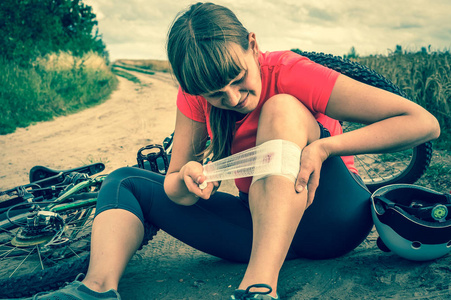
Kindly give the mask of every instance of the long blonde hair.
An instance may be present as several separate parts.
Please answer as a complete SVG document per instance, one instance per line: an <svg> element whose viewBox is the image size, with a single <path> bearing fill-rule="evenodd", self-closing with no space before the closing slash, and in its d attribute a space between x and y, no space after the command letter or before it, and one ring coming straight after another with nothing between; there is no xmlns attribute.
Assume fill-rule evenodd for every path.
<svg viewBox="0 0 451 300"><path fill-rule="evenodd" d="M231 10L225 7L211 3L198 3L189 7L187 11L183 12L177 16L168 34L167 48L168 58L175 76L184 92L193 95L199 95L218 90L222 88L239 75L243 68L237 53L230 45L234 43L241 46L243 51L247 51L249 47L248 37L249 33ZM206 155L213 154L213 161L230 155L237 114L235 111L220 109L212 105L210 113L210 125L212 132L210 147L206 151Z"/></svg>

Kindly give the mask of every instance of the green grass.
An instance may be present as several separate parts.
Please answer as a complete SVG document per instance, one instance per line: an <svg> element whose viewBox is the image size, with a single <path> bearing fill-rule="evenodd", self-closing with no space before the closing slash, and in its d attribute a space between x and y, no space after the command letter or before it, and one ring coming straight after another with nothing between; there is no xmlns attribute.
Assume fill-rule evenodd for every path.
<svg viewBox="0 0 451 300"><path fill-rule="evenodd" d="M141 80L132 74L128 72L122 70L116 67L113 67L112 69L113 73L126 79L137 84L141 84Z"/></svg>
<svg viewBox="0 0 451 300"><path fill-rule="evenodd" d="M132 68L136 68L139 72L143 71L162 72L167 73L171 72L171 68L168 61L166 60L161 60L143 59L139 60L135 59L121 59L114 62L115 67L116 66L123 66Z"/></svg>
<svg viewBox="0 0 451 300"><path fill-rule="evenodd" d="M67 115L98 104L106 100L117 85L117 79L107 67L92 67L85 65L74 65L70 67L58 67L45 61L26 67L22 67L16 63L0 58L0 103L2 108L0 112L0 134L6 134L14 132L17 127L25 127L36 122L51 120L56 116Z"/></svg>
<svg viewBox="0 0 451 300"><path fill-rule="evenodd" d="M449 191L451 194L451 160L449 160L451 153L450 151L443 150L439 150L436 157L433 158L431 164L417 184L423 185L435 190L448 193Z"/></svg>
<svg viewBox="0 0 451 300"><path fill-rule="evenodd" d="M117 70L119 68L130 71L134 71L139 72L144 74L153 75L155 74L155 72L148 69L134 66L127 65L123 64L115 63L113 68Z"/></svg>

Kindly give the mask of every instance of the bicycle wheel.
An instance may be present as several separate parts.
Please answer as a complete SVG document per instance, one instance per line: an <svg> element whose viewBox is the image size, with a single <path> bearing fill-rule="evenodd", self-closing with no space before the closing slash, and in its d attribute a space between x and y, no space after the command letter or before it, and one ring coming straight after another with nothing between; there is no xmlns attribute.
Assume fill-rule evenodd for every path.
<svg viewBox="0 0 451 300"><path fill-rule="evenodd" d="M410 184L415 182L423 175L430 163L432 155L432 144L428 142L413 148L393 153L354 155L354 162L359 174L370 191L373 192L383 186L391 184L404 183ZM351 131L363 125L346 122L343 123L343 131Z"/></svg>
<svg viewBox="0 0 451 300"><path fill-rule="evenodd" d="M96 197L101 181L89 181L80 183L52 202L30 203L20 203L10 208L16 212L8 211L0 215L0 298L28 297L38 292L55 289L67 282L73 281L79 273L85 273L88 267L89 259L91 227L95 213ZM140 249L150 241L159 229L146 222L145 227L145 234ZM45 210L31 211L25 209L27 205L43 206ZM72 200L68 203L62 203L54 205L57 200L62 199L67 196ZM83 186L83 192L71 194L71 191L77 190L77 186Z"/></svg>
<svg viewBox="0 0 451 300"><path fill-rule="evenodd" d="M405 183L409 184L413 183L423 175L430 163L432 155L432 142L427 142L411 149L393 153L362 155L355 156L355 165L368 188L372 192L385 185L399 183ZM378 73L361 64L344 59L340 57L321 53L309 52L305 52L298 50L292 50L295 52L306 57L315 62L337 71L356 80L388 91L399 95L403 97L408 98L405 92L392 82ZM364 125L346 122L343 125L344 132L356 129Z"/></svg>
<svg viewBox="0 0 451 300"><path fill-rule="evenodd" d="M25 297L40 291L56 288L66 281L72 281L78 273L82 273L87 269L90 244L91 227L95 209L96 199L84 199L65 205L54 206L54 211L26 212L17 214L10 218L6 217L0 221L0 298L7 297Z"/></svg>

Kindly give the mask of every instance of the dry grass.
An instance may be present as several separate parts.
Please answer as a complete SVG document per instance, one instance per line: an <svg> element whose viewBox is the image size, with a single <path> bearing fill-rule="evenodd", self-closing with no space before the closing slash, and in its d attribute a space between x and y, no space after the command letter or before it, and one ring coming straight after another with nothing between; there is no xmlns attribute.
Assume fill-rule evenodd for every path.
<svg viewBox="0 0 451 300"><path fill-rule="evenodd" d="M449 52L437 52L433 53L418 53L396 54L385 57L375 56L360 58L356 61L363 64L378 72L392 81L403 89L407 93L408 97L431 112L439 120L442 130L442 135L438 141L441 148L448 149L451 147L451 56Z"/></svg>
<svg viewBox="0 0 451 300"><path fill-rule="evenodd" d="M104 59L96 53L91 51L92 52L85 53L82 57L78 57L74 56L69 52L65 52L61 51L61 52L49 54L43 57L38 58L35 62L34 65L42 68L46 70L62 70L81 69L81 68L97 70L108 70L108 67Z"/></svg>
<svg viewBox="0 0 451 300"><path fill-rule="evenodd" d="M359 62L377 71L387 77L406 91L410 98L422 106L432 110L435 113L451 116L451 54L446 53L437 53L425 54L421 53L400 55L394 55L386 57L369 57L357 59Z"/></svg>
<svg viewBox="0 0 451 300"><path fill-rule="evenodd" d="M122 60L118 60L113 64L121 66L129 66L137 68L141 68L147 70L155 71L160 72L165 72L167 73L171 71L171 69L168 61L164 60L147 60L143 59L139 60L121 59Z"/></svg>

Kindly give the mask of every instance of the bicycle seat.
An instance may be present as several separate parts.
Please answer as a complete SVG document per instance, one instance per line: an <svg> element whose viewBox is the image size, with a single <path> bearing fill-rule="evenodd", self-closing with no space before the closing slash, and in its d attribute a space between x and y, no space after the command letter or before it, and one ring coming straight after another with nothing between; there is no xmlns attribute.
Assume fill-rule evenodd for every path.
<svg viewBox="0 0 451 300"><path fill-rule="evenodd" d="M85 173L90 176L99 173L105 169L105 165L102 163L95 163L84 166L65 170L58 170L43 166L36 166L32 167L29 173L29 177L30 183L38 181L47 178L60 174L67 174L72 172Z"/></svg>

